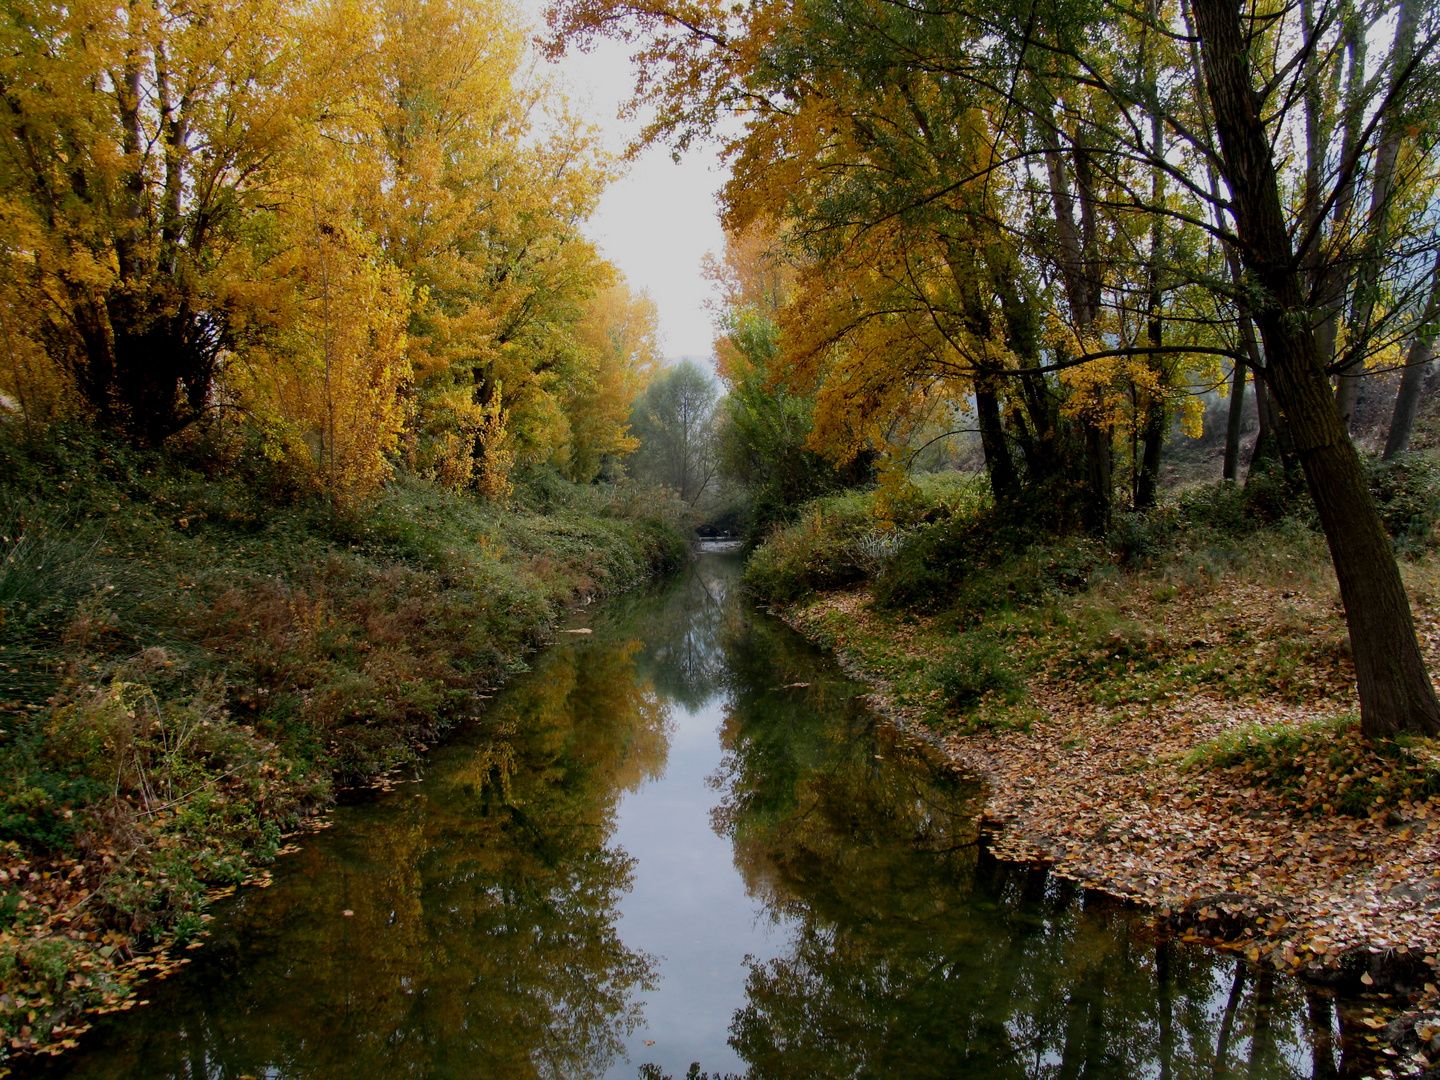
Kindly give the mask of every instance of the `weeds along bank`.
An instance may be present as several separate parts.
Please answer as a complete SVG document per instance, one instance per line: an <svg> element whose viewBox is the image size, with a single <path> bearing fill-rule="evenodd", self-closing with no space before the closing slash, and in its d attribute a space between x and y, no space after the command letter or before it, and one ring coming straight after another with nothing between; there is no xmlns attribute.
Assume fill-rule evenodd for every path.
<svg viewBox="0 0 1440 1080"><path fill-rule="evenodd" d="M933 731L952 756L993 781L988 806L1002 854L1053 861L1061 873L1168 911L1187 934L1227 941L1253 959L1328 980L1369 981L1433 997L1440 938L1440 845L1431 826L1440 816L1440 748L1420 738L1373 745L1360 736L1348 640L1325 545L1291 480L1269 473L1242 488L1227 484L1193 488L1103 538L1046 536L1025 526L1023 513L997 514L979 483L930 477L900 499L855 493L818 500L754 552L745 580L808 636L836 650L849 668L871 682L882 710ZM1440 472L1431 458L1415 456L1370 472L1401 562L1430 670L1440 672L1440 565L1433 552Z"/></svg>
<svg viewBox="0 0 1440 1080"><path fill-rule="evenodd" d="M1023 728L1036 716L1030 688L1038 678L1064 681L1107 707L1150 707L1200 692L1234 702L1269 700L1354 710L1353 681L1344 626L1323 540L1307 511L1300 480L1278 473L1262 474L1245 488L1226 483L1189 489L1149 514L1125 519L1108 537L1056 536L1028 523L1025 508L997 513L983 480L946 473L923 477L901 495L856 491L807 503L795 525L776 531L754 552L746 568L746 584L887 681L896 704L942 734ZM1406 571L1423 628L1433 601L1433 533L1440 516L1440 466L1419 456L1372 469L1372 481ZM876 636L817 617L839 595L863 613Z"/></svg>
<svg viewBox="0 0 1440 1080"><path fill-rule="evenodd" d="M325 502L295 495L265 459L194 442L166 454L139 454L79 432L59 433L28 451L0 437L0 895L0 1028L10 1051L64 1043L84 1007L124 1007L131 999L135 955L200 932L207 895L259 874L295 828L329 804L336 784L380 776L484 706L480 695L525 667L525 655L548 641L565 605L628 588L685 560L688 544L675 506L635 488L577 486L546 472L520 478L507 508L415 480L396 480L362 513L338 517Z"/></svg>

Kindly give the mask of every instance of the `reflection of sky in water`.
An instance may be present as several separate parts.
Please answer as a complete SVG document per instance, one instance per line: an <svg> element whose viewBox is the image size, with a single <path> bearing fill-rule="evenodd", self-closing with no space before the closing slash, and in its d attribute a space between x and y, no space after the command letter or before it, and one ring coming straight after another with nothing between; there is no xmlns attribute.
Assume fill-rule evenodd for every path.
<svg viewBox="0 0 1440 1080"><path fill-rule="evenodd" d="M657 990L645 995L642 1025L626 1040L630 1061L615 1061L605 1076L611 1080L635 1078L638 1064L652 1062L678 1077L696 1060L707 1070L744 1072L743 1063L726 1042L734 1011L745 1002L746 955L768 958L785 950L786 934L758 900L750 898L733 860L730 840L716 833L710 816L720 794L706 781L714 775L722 757L720 734L725 700L718 683L723 657L720 635L724 605L739 559L707 557L691 567L670 602L679 633L655 634L656 623L638 629L650 631L647 654L640 664L670 706L670 738L664 774L623 797L611 841L635 859L632 891L620 900L620 936L627 946L657 958Z"/></svg>
<svg viewBox="0 0 1440 1080"><path fill-rule="evenodd" d="M708 1070L743 1072L743 1063L725 1041L734 1011L745 1002L746 954L765 959L784 951L787 933L766 915L761 903L746 896L745 884L732 862L730 841L712 830L710 814L718 794L704 782L715 772L721 757L718 730L723 714L719 698L694 712L675 709L667 771L622 801L614 841L636 860L633 891L621 900L621 937L628 946L659 958L657 991L646 996L643 1025L628 1041L631 1062L613 1064L606 1078L634 1078L639 1063L653 1062L678 1078L694 1060Z"/></svg>

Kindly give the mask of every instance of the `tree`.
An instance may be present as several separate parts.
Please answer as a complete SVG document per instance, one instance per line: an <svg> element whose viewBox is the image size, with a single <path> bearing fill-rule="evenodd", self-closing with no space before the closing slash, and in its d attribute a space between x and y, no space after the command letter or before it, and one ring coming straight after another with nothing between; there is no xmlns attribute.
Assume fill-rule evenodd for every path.
<svg viewBox="0 0 1440 1080"><path fill-rule="evenodd" d="M408 327L410 358L416 373L413 461L422 472L433 470L458 486L472 483L494 495L506 492L510 462L563 456L572 425L564 402L579 402L594 379L597 356L577 339L594 297L617 277L579 230L609 178L609 167L591 132L559 108L545 81L525 72L526 35L503 3L454 0L373 0L362 9L373 44L358 71L364 108L338 117L335 138L348 157L355 181L357 210L388 256L415 282L417 303Z"/></svg>
<svg viewBox="0 0 1440 1080"><path fill-rule="evenodd" d="M623 286L580 229L610 174L607 158L546 82L529 73L526 32L501 0L341 0L306 6L271 0L239 5L141 0L117 6L24 0L4 25L0 80L0 384L30 422L67 410L83 412L141 445L154 445L199 420L233 408L261 428L268 446L342 503L365 497L387 475L397 451L420 473L503 497L514 460L564 460L589 473L628 448L623 424L644 357L605 339L602 291Z"/></svg>
<svg viewBox="0 0 1440 1080"><path fill-rule="evenodd" d="M1421 656L1406 595L1390 543L1365 480L1363 468L1333 399L1320 357L1314 324L1282 203L1273 149L1273 132L1266 123L1265 94L1255 88L1249 58L1256 41L1246 33L1238 0L1194 0L1196 26L1203 44L1206 87L1214 112L1222 169L1231 194L1242 261L1262 299L1255 316L1265 345L1270 384L1280 403L1330 547L1351 633L1364 730L1371 738L1411 730L1440 734L1440 705Z"/></svg>
<svg viewBox="0 0 1440 1080"><path fill-rule="evenodd" d="M720 475L744 488L751 501L751 533L762 536L773 525L791 521L807 499L873 479L873 455L864 451L841 467L807 446L813 423L812 400L775 384L771 375L779 358L778 326L756 311L741 309L728 312L726 324L730 356L716 442Z"/></svg>
<svg viewBox="0 0 1440 1080"><path fill-rule="evenodd" d="M369 496L390 474L390 457L404 428L405 410L400 390L410 377L404 329L411 310L412 286L359 226L312 204L309 221L291 221L286 252L271 267L286 288L279 292L277 311L282 327L267 334L233 361L226 383L252 417L269 429L292 462L304 469L341 509L351 509Z"/></svg>
<svg viewBox="0 0 1440 1080"><path fill-rule="evenodd" d="M639 392L661 365L656 307L647 294L635 294L621 282L595 295L575 333L585 358L585 377L568 386L562 405L569 427L567 442L557 456L571 479L583 483L618 472L620 461L640 444L629 431L630 415Z"/></svg>
<svg viewBox="0 0 1440 1080"><path fill-rule="evenodd" d="M98 422L150 446L194 421L211 406L211 388L232 342L232 320L245 295L228 287L250 231L263 216L294 135L316 107L328 53L308 57L301 42L322 43L324 14L278 0L241 4L143 2L59 4L40 0L13 5L1 31L5 61L0 77L0 203L7 236L5 282L37 313L37 334L53 362L63 369Z"/></svg>
<svg viewBox="0 0 1440 1080"><path fill-rule="evenodd" d="M669 488L693 508L710 489L716 472L714 437L718 391L714 379L694 362L687 360L658 372L635 403L631 418L631 430L639 444L632 458L632 469L637 477Z"/></svg>
<svg viewBox="0 0 1440 1080"><path fill-rule="evenodd" d="M1221 358L1253 368L1267 431L1292 448L1307 477L1332 552L1354 644L1366 733L1440 730L1440 707L1423 669L1397 567L1336 404L1329 376L1391 353L1424 317L1428 265L1438 241L1424 210L1432 201L1434 148L1395 120L1416 96L1436 41L1433 29L1404 44L1415 8L1399 5L1380 74L1367 74L1365 55L1377 34L1346 1L1241 14L1234 0L1206 0L1188 8L1058 0L990 3L950 0L924 8L833 0L743 6L576 2L563 5L551 25L578 40L622 22L648 65L641 89L658 104L656 129L678 142L714 130L713 117L737 106L749 112L746 129L729 144L738 169L727 195L731 215L758 203L789 224L803 254L800 293L782 337L800 385L817 382L817 431L848 410L847 430L874 434L937 388L973 395L996 496L1016 484L1006 452L1019 445L1033 486L1046 459L1083 463L1084 519L1098 532L1109 518L1110 455L1133 431L1137 505L1149 498L1157 402L1183 381L1171 364L1214 375ZM1308 139L1306 154L1279 161L1270 148L1287 139ZM1190 44L1198 39L1204 57L1199 80ZM1264 351L1246 339L1252 319Z"/></svg>

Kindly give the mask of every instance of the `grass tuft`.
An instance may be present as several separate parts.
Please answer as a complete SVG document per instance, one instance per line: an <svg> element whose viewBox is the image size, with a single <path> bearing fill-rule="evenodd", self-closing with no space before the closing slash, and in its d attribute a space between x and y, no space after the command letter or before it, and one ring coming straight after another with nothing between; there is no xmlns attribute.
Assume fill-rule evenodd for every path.
<svg viewBox="0 0 1440 1080"><path fill-rule="evenodd" d="M1221 770L1239 787L1264 787L1279 793L1285 803L1299 813L1318 815L1333 812L1358 817L1404 809L1408 805L1440 797L1440 747L1434 740L1409 738L1373 743L1363 737L1357 717L1348 716L1295 725L1253 725L1235 730L1194 749L1182 762L1183 769Z"/></svg>

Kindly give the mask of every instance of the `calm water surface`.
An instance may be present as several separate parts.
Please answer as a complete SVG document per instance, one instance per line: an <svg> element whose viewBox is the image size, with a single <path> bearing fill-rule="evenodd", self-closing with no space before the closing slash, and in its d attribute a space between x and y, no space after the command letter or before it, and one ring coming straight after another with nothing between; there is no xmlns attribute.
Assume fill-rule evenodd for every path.
<svg viewBox="0 0 1440 1080"><path fill-rule="evenodd" d="M494 699L485 718L428 757L419 781L337 810L333 827L281 862L272 889L246 891L217 912L214 936L184 974L146 990L152 1006L103 1019L74 1055L34 1073L48 1077L369 1080L388 1078L682 1078L689 1067L750 1078L1219 1078L1338 1077L1357 1071L1335 1003L1321 993L1207 951L1157 939L1137 915L1038 872L995 863L976 842L977 793L862 707L859 687L776 620L748 609L736 594L739 556L709 552L665 590L608 603L535 661L534 669Z"/></svg>

